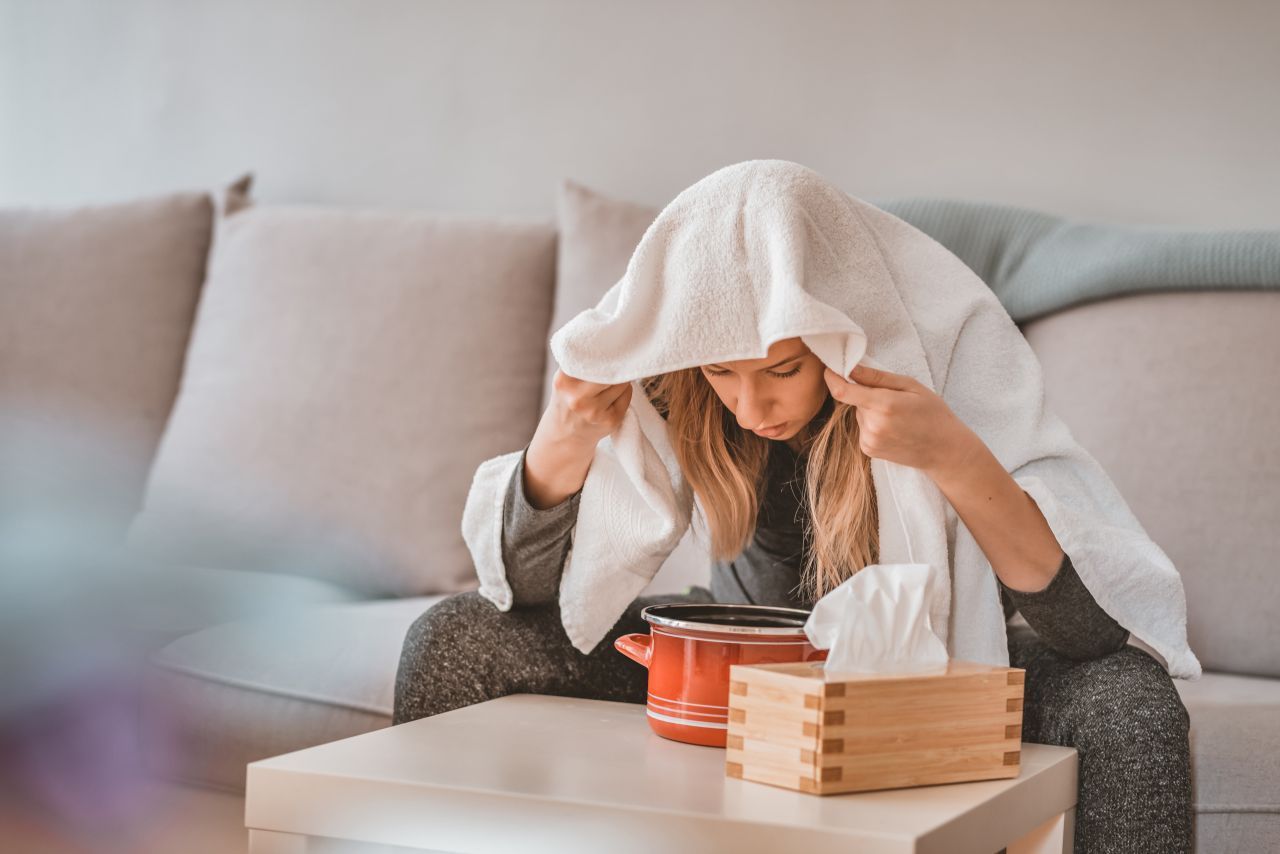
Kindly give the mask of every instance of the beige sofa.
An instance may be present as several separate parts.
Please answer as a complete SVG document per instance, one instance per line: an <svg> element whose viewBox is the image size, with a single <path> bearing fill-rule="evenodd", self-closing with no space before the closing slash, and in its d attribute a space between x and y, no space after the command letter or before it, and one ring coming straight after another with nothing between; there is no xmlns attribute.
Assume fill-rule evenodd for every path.
<svg viewBox="0 0 1280 854"><path fill-rule="evenodd" d="M458 525L466 489L479 461L525 444L547 399L547 332L595 301L616 278L655 211L563 182L555 221L255 205L248 176L225 189L60 212L6 211L0 225L0 401L8 415L110 446L101 474L112 486L102 515L121 532L125 559L172 583L152 623L141 697L142 744L152 773L185 785L241 792L247 762L389 725L398 652L407 625L441 597L476 587ZM1188 595L1190 642L1207 670L1202 680L1177 683L1191 714L1199 848L1203 851L1265 851L1280 837L1280 636L1274 568L1280 537L1280 397L1274 371L1280 363L1280 291L1170 288L1082 302L1020 324L1044 367L1051 406L1110 473L1148 531L1180 568ZM704 578L706 560L686 541L646 592L671 591Z"/></svg>

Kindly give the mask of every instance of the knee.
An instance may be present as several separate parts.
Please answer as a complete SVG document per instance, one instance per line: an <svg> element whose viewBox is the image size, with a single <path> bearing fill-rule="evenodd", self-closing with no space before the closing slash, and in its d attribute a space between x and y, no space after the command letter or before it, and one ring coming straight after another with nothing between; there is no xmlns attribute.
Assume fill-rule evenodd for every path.
<svg viewBox="0 0 1280 854"><path fill-rule="evenodd" d="M457 642L466 637L469 632L490 635L488 627L504 613L477 591L468 591L452 595L436 603L419 615L407 629L402 646L402 655L416 657L441 638L449 638L451 642Z"/></svg>
<svg viewBox="0 0 1280 854"><path fill-rule="evenodd" d="M1189 716L1169 675L1154 658L1142 650L1129 646L1117 652L1078 666L1068 689L1061 695L1069 705L1070 728L1075 731L1078 748L1113 754L1131 755L1184 753L1188 750Z"/></svg>
<svg viewBox="0 0 1280 854"><path fill-rule="evenodd" d="M477 700L451 683L457 679L467 679L466 665L477 659L484 643L492 643L498 617L504 613L477 592L471 591L453 595L434 604L415 619L405 632L395 681L392 723L399 724Z"/></svg>

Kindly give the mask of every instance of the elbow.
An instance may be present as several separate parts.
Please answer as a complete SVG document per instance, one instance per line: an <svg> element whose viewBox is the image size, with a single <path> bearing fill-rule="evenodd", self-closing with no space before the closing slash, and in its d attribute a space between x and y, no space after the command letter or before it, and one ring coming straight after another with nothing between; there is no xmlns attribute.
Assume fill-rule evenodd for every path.
<svg viewBox="0 0 1280 854"><path fill-rule="evenodd" d="M1120 651L1127 645L1130 633L1116 625L1116 631L1101 632L1081 638L1074 642L1060 646L1057 651L1065 657L1078 662L1097 660Z"/></svg>

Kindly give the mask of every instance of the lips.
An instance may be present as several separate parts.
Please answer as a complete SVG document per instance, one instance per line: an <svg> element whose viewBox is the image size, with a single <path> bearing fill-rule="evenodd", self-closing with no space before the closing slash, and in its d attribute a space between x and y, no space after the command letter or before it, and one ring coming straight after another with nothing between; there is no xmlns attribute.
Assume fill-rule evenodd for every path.
<svg viewBox="0 0 1280 854"><path fill-rule="evenodd" d="M781 432L785 427L787 422L781 422L778 424L770 427L757 429L755 430L758 434L767 435L774 435Z"/></svg>

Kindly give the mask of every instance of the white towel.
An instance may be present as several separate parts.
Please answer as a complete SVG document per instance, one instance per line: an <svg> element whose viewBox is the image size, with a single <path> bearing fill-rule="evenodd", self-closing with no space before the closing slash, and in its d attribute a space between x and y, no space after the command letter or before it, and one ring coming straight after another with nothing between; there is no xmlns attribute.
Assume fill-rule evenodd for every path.
<svg viewBox="0 0 1280 854"><path fill-rule="evenodd" d="M598 445L586 478L559 595L564 630L578 651L590 653L650 581L690 526L694 497L678 466L663 420L640 387L640 378L693 366L766 357L771 343L798 336L825 365L846 378L858 362L911 377L938 393L1037 503L1057 539L1100 606L1161 658L1172 676L1196 678L1201 667L1186 642L1184 592L1175 566L1146 533L1098 462L1077 443L1059 418L1045 408L1041 366L1026 340L990 288L956 256L926 234L883 210L837 189L816 172L793 162L770 159L741 162L718 170L675 196L647 229L621 277L595 307L581 312L553 334L550 348L565 374L598 383L633 382L633 398L620 426ZM880 563L929 563L940 581L929 613L952 658L1007 666L1005 623L996 580L987 558L932 480L918 469L872 458L871 467L879 513ZM503 494L522 453L518 450L484 461L476 471L464 511L462 531L476 566L481 593L503 611L513 604L501 553Z"/></svg>

